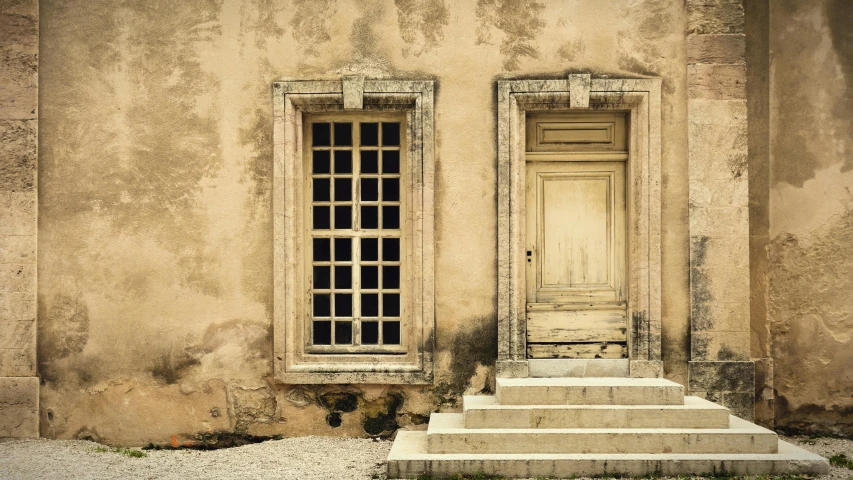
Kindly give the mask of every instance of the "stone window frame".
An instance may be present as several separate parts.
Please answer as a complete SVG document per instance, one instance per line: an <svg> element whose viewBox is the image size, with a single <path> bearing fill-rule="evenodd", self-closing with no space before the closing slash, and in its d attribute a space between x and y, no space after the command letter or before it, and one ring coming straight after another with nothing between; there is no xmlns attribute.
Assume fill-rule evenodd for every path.
<svg viewBox="0 0 853 480"><path fill-rule="evenodd" d="M568 78L557 80L501 80L497 82L498 126L498 277L497 285L498 347L497 376L502 377L528 377L530 373L526 350L526 330L525 184L525 157L526 111L562 111L575 113L606 110L625 111L629 116L629 156L626 182L628 186L628 320L629 373L636 377L662 377L661 334L661 80L657 78L629 79L592 79L588 74L570 74Z"/></svg>
<svg viewBox="0 0 853 480"><path fill-rule="evenodd" d="M306 81L279 81L273 83L273 138L274 160L273 194L274 234L274 320L273 324L274 376L277 382L288 384L432 384L434 375L435 288L434 281L434 82L429 80L372 80L355 76L334 80ZM406 354L310 354L305 351L307 292L305 281L305 239L303 171L304 159L302 115L306 113L377 112L403 112L406 116L406 141L408 164L409 207L404 214L411 238L409 245L409 322L411 327Z"/></svg>

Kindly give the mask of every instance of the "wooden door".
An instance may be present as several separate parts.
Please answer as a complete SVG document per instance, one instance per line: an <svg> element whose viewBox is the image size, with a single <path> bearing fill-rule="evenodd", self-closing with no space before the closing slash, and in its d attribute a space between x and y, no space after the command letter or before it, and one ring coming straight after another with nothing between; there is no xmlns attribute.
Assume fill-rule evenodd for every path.
<svg viewBox="0 0 853 480"><path fill-rule="evenodd" d="M626 161L600 161L587 152L577 154L529 155L526 168L527 310L528 358L622 358L627 356L626 275ZM549 123L562 126L582 125L586 130L593 122L588 118L574 114L581 119L563 118ZM569 132L544 138L573 138ZM586 139L590 136L585 132L576 138ZM610 155L597 158L623 158ZM584 148L589 148L589 142L584 142Z"/></svg>

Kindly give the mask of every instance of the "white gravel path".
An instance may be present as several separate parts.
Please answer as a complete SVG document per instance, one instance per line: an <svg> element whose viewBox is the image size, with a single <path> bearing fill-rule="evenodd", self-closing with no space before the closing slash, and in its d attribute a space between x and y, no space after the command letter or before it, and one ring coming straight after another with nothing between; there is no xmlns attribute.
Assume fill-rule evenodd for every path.
<svg viewBox="0 0 853 480"><path fill-rule="evenodd" d="M0 479L21 480L84 479L207 480L264 479L291 480L384 479L384 463L392 442L367 439L344 439L321 437L302 437L272 441L240 447L210 451L180 450L146 451L147 457L134 458L112 451L105 451L103 446L89 441L27 440L0 440ZM827 457L842 453L853 460L853 440L794 437L785 440ZM853 470L833 466L829 475L816 478L820 480L853 479Z"/></svg>
<svg viewBox="0 0 853 480"><path fill-rule="evenodd" d="M384 464L392 442L367 439L343 439L323 437L299 437L211 451L183 450L145 451L147 457L135 458L111 451L98 453L99 444L87 441L29 440L9 440L0 442L0 477L4 480L138 479L155 480L177 479L188 480L235 480L239 479L312 480L384 478Z"/></svg>

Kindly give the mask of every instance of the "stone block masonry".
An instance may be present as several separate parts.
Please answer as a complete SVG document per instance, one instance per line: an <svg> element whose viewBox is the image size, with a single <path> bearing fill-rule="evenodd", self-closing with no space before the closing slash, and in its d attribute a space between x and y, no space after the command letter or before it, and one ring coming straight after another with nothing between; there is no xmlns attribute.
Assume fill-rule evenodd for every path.
<svg viewBox="0 0 853 480"><path fill-rule="evenodd" d="M37 437L39 433L39 382L36 369L37 225L38 33L38 0L0 3L0 437Z"/></svg>
<svg viewBox="0 0 853 480"><path fill-rule="evenodd" d="M690 249L691 359L688 370L688 393L724 404L737 416L750 420L754 419L754 391L755 369L750 356L749 214L747 155L747 124L744 10L741 0L687 0L689 27L687 45L688 68L689 214Z"/></svg>

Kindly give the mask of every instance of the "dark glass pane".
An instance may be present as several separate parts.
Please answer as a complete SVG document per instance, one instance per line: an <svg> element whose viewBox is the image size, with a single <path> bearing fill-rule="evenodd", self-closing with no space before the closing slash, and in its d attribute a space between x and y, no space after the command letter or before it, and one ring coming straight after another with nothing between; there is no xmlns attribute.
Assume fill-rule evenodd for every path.
<svg viewBox="0 0 853 480"><path fill-rule="evenodd" d="M313 174L327 174L331 173L330 166L330 152L326 150L327 151L313 151Z"/></svg>
<svg viewBox="0 0 853 480"><path fill-rule="evenodd" d="M331 285L331 281L330 277L331 271L331 267L327 266L313 266L313 288L318 289L329 289Z"/></svg>
<svg viewBox="0 0 853 480"><path fill-rule="evenodd" d="M361 178L361 200L366 201L377 201L379 198L378 185L379 179L375 178Z"/></svg>
<svg viewBox="0 0 853 480"><path fill-rule="evenodd" d="M379 173L378 164L378 151L373 151L361 150L361 173L366 174L374 174Z"/></svg>
<svg viewBox="0 0 853 480"><path fill-rule="evenodd" d="M361 137L360 140L361 145L368 146L378 146L378 123L361 123L360 126Z"/></svg>
<svg viewBox="0 0 853 480"><path fill-rule="evenodd" d="M352 248L351 250L352 238L337 238L334 240L335 252L335 261L350 261L352 257Z"/></svg>
<svg viewBox="0 0 853 480"><path fill-rule="evenodd" d="M361 259L365 261L376 261L379 259L378 246L378 238L362 238L361 241Z"/></svg>
<svg viewBox="0 0 853 480"><path fill-rule="evenodd" d="M399 294L383 294L383 317L398 317L400 314L400 298Z"/></svg>
<svg viewBox="0 0 853 480"><path fill-rule="evenodd" d="M352 317L352 295L350 294L337 293L334 295L335 311L335 317Z"/></svg>
<svg viewBox="0 0 853 480"><path fill-rule="evenodd" d="M352 286L352 266L335 266L335 289L350 289Z"/></svg>
<svg viewBox="0 0 853 480"><path fill-rule="evenodd" d="M313 321L313 345L331 345L331 321Z"/></svg>
<svg viewBox="0 0 853 480"><path fill-rule="evenodd" d="M335 323L335 343L338 345L348 345L352 344L352 323L347 321L342 322L337 320Z"/></svg>
<svg viewBox="0 0 853 480"><path fill-rule="evenodd" d="M376 317L379 315L378 298L378 294L361 294L361 317Z"/></svg>
<svg viewBox="0 0 853 480"><path fill-rule="evenodd" d="M313 123L312 128L313 146L330 146L330 137L331 139L330 124L328 123Z"/></svg>
<svg viewBox="0 0 853 480"><path fill-rule="evenodd" d="M326 206L314 206L313 209L313 229L318 229L318 230L330 228L330 207Z"/></svg>
<svg viewBox="0 0 853 480"><path fill-rule="evenodd" d="M399 206L382 206L383 226L384 229L398 229L400 225L399 212Z"/></svg>
<svg viewBox="0 0 853 480"><path fill-rule="evenodd" d="M331 199L330 186L330 180L327 178L315 178L313 181L313 201L328 201Z"/></svg>
<svg viewBox="0 0 853 480"><path fill-rule="evenodd" d="M383 260L388 261L400 261L400 242L399 238L382 238L382 254Z"/></svg>
<svg viewBox="0 0 853 480"><path fill-rule="evenodd" d="M313 316L318 317L327 317L331 316L330 294L313 294Z"/></svg>
<svg viewBox="0 0 853 480"><path fill-rule="evenodd" d="M395 289L399 288L400 284L400 270L399 266L386 266L388 265L382 267L382 287L386 289Z"/></svg>
<svg viewBox="0 0 853 480"><path fill-rule="evenodd" d="M383 344L390 345L400 345L400 322L391 321L393 322L384 321L382 324Z"/></svg>
<svg viewBox="0 0 853 480"><path fill-rule="evenodd" d="M352 146L352 123L334 123L334 146Z"/></svg>
<svg viewBox="0 0 853 480"><path fill-rule="evenodd" d="M382 178L382 201L399 201L400 197L399 184L399 178Z"/></svg>
<svg viewBox="0 0 853 480"><path fill-rule="evenodd" d="M314 261L327 261L331 260L331 243L330 239L326 238L314 238L313 241L313 257Z"/></svg>
<svg viewBox="0 0 853 480"><path fill-rule="evenodd" d="M361 345L375 345L379 343L378 322L361 322Z"/></svg>
<svg viewBox="0 0 853 480"><path fill-rule="evenodd" d="M335 190L334 195L336 201L348 201L352 200L352 182L351 178L336 178L334 185Z"/></svg>
<svg viewBox="0 0 853 480"><path fill-rule="evenodd" d="M382 122L382 142L383 146L400 146L400 122Z"/></svg>
<svg viewBox="0 0 853 480"><path fill-rule="evenodd" d="M382 151L382 173L389 174L396 174L400 172L399 151Z"/></svg>
<svg viewBox="0 0 853 480"><path fill-rule="evenodd" d="M362 229L377 229L379 225L378 218L378 206L361 206L361 225Z"/></svg>
<svg viewBox="0 0 853 480"><path fill-rule="evenodd" d="M352 229L352 209L350 205L345 205L341 206L334 206L335 220L335 229Z"/></svg>
<svg viewBox="0 0 853 480"><path fill-rule="evenodd" d="M379 284L379 266L361 266L361 287L365 289L377 289Z"/></svg>
<svg viewBox="0 0 853 480"><path fill-rule="evenodd" d="M352 173L352 151L348 150L338 150L334 152L334 174L348 174Z"/></svg>

